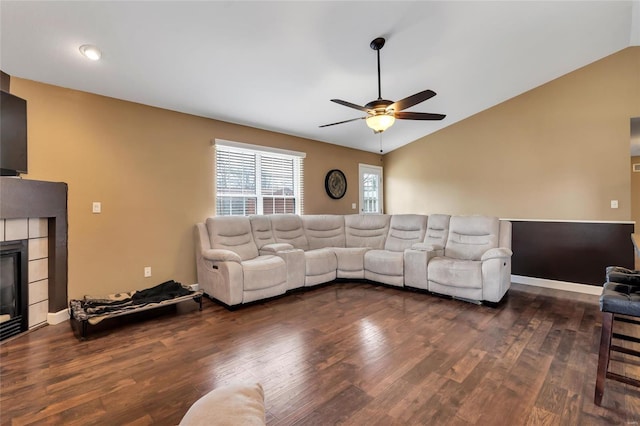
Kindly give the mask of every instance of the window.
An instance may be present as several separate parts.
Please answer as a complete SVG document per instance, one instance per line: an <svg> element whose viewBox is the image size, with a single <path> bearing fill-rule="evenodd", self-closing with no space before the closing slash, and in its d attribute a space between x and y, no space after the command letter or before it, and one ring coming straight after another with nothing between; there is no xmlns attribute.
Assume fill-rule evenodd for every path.
<svg viewBox="0 0 640 426"><path fill-rule="evenodd" d="M303 161L306 154L298 152L218 140L215 141L216 157L216 215L239 215L289 213L303 214Z"/></svg>

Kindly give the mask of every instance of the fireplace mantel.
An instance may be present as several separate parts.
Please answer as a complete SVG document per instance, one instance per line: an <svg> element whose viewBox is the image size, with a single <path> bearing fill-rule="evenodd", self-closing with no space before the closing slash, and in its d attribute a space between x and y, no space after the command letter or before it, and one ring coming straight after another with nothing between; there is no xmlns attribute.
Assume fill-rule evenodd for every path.
<svg viewBox="0 0 640 426"><path fill-rule="evenodd" d="M49 236L49 280L48 284L49 298L49 312L57 312L67 308L68 251L67 246L68 227L67 218L67 184L23 179L11 177L0 177L0 219L37 218L48 218Z"/></svg>

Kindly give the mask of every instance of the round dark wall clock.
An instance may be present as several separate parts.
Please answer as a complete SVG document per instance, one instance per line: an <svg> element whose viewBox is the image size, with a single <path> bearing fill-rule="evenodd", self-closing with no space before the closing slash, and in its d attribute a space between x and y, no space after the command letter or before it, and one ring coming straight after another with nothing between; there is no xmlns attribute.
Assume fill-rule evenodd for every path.
<svg viewBox="0 0 640 426"><path fill-rule="evenodd" d="M345 195L347 187L347 183L345 175L342 171L337 169L333 169L328 172L325 179L325 189L328 195L333 199L340 199Z"/></svg>

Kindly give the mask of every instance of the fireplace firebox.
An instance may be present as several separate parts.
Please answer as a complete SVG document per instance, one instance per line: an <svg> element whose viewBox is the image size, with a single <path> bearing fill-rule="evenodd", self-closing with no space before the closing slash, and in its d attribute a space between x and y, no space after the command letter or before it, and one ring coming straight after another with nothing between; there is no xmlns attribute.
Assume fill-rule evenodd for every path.
<svg viewBox="0 0 640 426"><path fill-rule="evenodd" d="M28 329L28 247L27 239L0 243L0 341L20 333Z"/></svg>

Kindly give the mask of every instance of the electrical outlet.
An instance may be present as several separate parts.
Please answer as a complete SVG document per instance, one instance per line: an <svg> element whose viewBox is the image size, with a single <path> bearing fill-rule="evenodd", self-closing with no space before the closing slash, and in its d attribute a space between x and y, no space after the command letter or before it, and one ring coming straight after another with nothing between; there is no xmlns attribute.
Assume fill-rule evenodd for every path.
<svg viewBox="0 0 640 426"><path fill-rule="evenodd" d="M617 209L618 207L618 200L611 200L610 205L612 209Z"/></svg>
<svg viewBox="0 0 640 426"><path fill-rule="evenodd" d="M148 267L144 267L144 277L151 277L151 267L147 266Z"/></svg>
<svg viewBox="0 0 640 426"><path fill-rule="evenodd" d="M96 214L101 213L101 202L93 202L92 205L92 213Z"/></svg>

